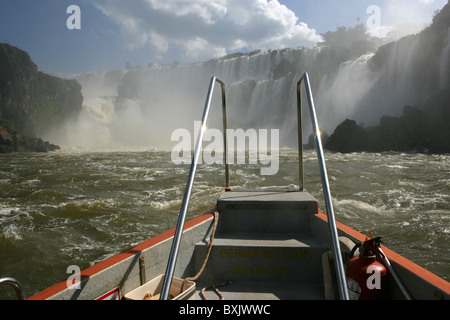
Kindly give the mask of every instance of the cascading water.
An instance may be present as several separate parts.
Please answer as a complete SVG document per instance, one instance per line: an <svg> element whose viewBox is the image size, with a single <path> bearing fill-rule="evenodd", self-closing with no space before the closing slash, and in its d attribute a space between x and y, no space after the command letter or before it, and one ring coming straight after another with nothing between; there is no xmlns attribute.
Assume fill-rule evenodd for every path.
<svg viewBox="0 0 450 320"><path fill-rule="evenodd" d="M322 108L321 115L328 115L329 118L339 119L341 121L347 118L350 119L354 116L361 101L373 86L378 78L376 74L368 66L368 61L372 58L374 54L366 54L355 60L343 63L339 68L334 77L325 77L321 79L319 88L320 92L317 102ZM360 118L361 121L366 121L374 118L372 113L366 117L362 116ZM337 124L327 122L332 126L323 128L324 130L329 132L335 128L331 127Z"/></svg>
<svg viewBox="0 0 450 320"><path fill-rule="evenodd" d="M408 104L419 107L428 97L449 85L449 73L450 31L446 28L440 42L434 42L432 47L428 45L426 34L411 35L379 48L368 45L369 40L349 42L349 49L338 40L342 35L342 30L336 33L337 41L311 49L302 48L270 51L266 53L255 52L206 61L202 63L139 67L132 69L104 72L93 72L75 76L82 86L84 101L84 111L77 121L71 122L62 134L46 138L62 146L77 146L93 148L138 147L174 147L170 134L176 129L183 128L193 131L195 121L200 120L210 79L214 75L225 82L227 87L228 119L230 128L280 129L280 146L296 146L296 84L302 72L307 71L310 75L321 129L331 134L338 125L347 118L370 125L377 125L382 116L400 116L404 106ZM214 107L211 113L210 127L222 129L220 108ZM220 105L220 94L216 93L215 104ZM309 135L307 131L304 136L306 144ZM425 53L418 48L428 48ZM306 107L304 117L309 117Z"/></svg>
<svg viewBox="0 0 450 320"><path fill-rule="evenodd" d="M444 48L441 55L440 62L440 87L442 90L449 86L450 86L450 26L448 29L447 36Z"/></svg>
<svg viewBox="0 0 450 320"><path fill-rule="evenodd" d="M279 72L275 80L273 74L283 60L292 62L293 67L299 50L284 50L229 59L213 60L203 63L184 65L151 66L147 68L106 72L96 72L84 74L77 77L83 88L85 114L80 118L83 123L81 132L72 131L71 137L89 135L91 144L104 143L106 138L110 138L109 145L148 145L162 147L170 145L170 135L175 129L182 128L193 130L193 122L200 119L209 80L215 75L227 83L228 115L230 127L241 128L280 128L295 118L296 81L300 78L301 67L295 67L284 74ZM219 107L214 109L211 120L214 126L221 128ZM86 126L86 118L89 113L93 117L92 121L97 123L91 131ZM104 132L109 131L109 135L99 134L99 128ZM84 139L80 139L80 143L84 145ZM290 113L286 118L286 112Z"/></svg>

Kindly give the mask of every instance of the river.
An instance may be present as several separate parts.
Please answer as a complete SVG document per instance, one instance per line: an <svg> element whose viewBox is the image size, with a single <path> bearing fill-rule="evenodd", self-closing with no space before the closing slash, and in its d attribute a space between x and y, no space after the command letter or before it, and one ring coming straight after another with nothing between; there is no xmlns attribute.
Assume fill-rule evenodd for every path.
<svg viewBox="0 0 450 320"><path fill-rule="evenodd" d="M27 297L68 278L67 268L72 265L86 268L172 227L176 224L189 169L189 165L177 165L172 162L170 152L156 149L91 152L74 149L63 150L46 154L9 154L0 156L0 277L14 277L22 283ZM397 153L356 153L350 154L326 153L326 157L336 219L366 235L372 227L371 236L382 236L386 246L448 281L450 277L450 258L448 245L450 238L450 156ZM294 189L298 186L297 151L283 148L280 153L280 169L274 176L261 176L257 165L231 165L231 185L247 189L287 187ZM225 181L223 165L218 164L210 165L199 165L188 215L191 218L213 207ZM316 155L308 150L305 154L305 188L319 199L321 211L325 211ZM15 299L15 293L8 287L0 288L0 299Z"/></svg>

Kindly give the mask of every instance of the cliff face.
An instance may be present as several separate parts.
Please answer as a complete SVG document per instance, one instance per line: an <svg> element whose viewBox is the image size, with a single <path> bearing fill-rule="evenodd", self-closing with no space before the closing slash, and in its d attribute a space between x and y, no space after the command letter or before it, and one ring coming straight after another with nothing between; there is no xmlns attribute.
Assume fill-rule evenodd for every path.
<svg viewBox="0 0 450 320"><path fill-rule="evenodd" d="M65 80L39 72L36 65L32 61L27 53L7 44L0 44L0 144L9 146L0 148L0 152L17 151L36 151L45 150L45 142L42 148L42 141L37 138L48 128L61 124L75 114L81 111L82 105L81 85L76 80ZM22 141L22 148L16 144ZM36 143L37 148L32 147Z"/></svg>
<svg viewBox="0 0 450 320"><path fill-rule="evenodd" d="M325 146L329 151L348 152L371 151L377 152L386 151L411 151L437 153L450 153L450 4L447 4L434 18L430 26L417 35L411 35L381 47L369 62L370 69L378 71L381 75L378 82L363 100L361 108L374 106L369 101L375 101L378 108L392 108L386 105L386 96L392 93L402 98L407 98L409 102L398 106L403 108L403 114L397 117L391 116L382 116L378 126L367 128L362 128L353 121L346 120L338 127Z"/></svg>
<svg viewBox="0 0 450 320"><path fill-rule="evenodd" d="M434 16L432 24L418 34L410 35L381 47L379 49L369 63L369 67L374 71L378 71L381 75L379 83L375 87L373 95L380 95L380 93L396 90L399 94L408 94L409 104L421 107L431 95L435 95L450 85L450 67L449 63L450 29L450 4L447 4L443 9ZM380 102L384 100L380 97Z"/></svg>
<svg viewBox="0 0 450 320"><path fill-rule="evenodd" d="M436 153L450 153L450 108L445 108L446 102L448 105L450 90L447 90L440 95L432 99L432 103L441 108L424 111L408 105L404 107L402 117L394 117L386 116L382 117L378 126L365 128L357 124L352 120L346 120L338 126L326 143L326 149L333 151L345 153L358 152L377 152L390 151Z"/></svg>

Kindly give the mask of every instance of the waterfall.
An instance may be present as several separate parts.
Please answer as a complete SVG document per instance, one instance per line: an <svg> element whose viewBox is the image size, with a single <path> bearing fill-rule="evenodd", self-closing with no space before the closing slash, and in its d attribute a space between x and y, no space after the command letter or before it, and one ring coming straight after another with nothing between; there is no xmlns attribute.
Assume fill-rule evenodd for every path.
<svg viewBox="0 0 450 320"><path fill-rule="evenodd" d="M70 131L71 145L78 136L81 145L89 141L91 147L97 144L102 145L109 139L109 145L148 145L160 147L168 146L172 143L170 139L171 133L178 128L193 130L193 123L201 118L209 82L212 76L216 76L225 82L227 86L228 114L229 127L238 128L256 128L279 129L285 125L288 129L294 125L292 119L296 119L296 84L302 71L300 58L305 55L306 49L275 51L242 56L234 58L211 60L203 63L187 64L178 64L105 72L91 72L75 76L82 86L84 101L84 110L78 121L84 123L78 126L73 124ZM218 87L211 113L211 126L221 129L220 91ZM291 63L292 70L279 70L283 63ZM306 55L314 55L314 49ZM93 118L86 121L89 115Z"/></svg>
<svg viewBox="0 0 450 320"><path fill-rule="evenodd" d="M440 87L441 89L445 89L446 87L450 86L450 26L448 29L446 40L444 44L444 48L443 48L440 60L440 68L439 66L440 72Z"/></svg>
<svg viewBox="0 0 450 320"><path fill-rule="evenodd" d="M226 83L229 128L238 129L280 129L280 147L297 145L296 84L303 72L309 72L321 129L331 134L338 125L347 118L370 125L377 125L382 116L400 116L406 104L418 106L440 85L443 89L449 85L450 28L446 27L441 44L428 45L426 34L411 35L381 47L368 49L367 42L356 41L348 48L338 41L311 49L306 48L275 50L264 53L237 54L204 62L189 64L152 65L123 70L87 73L73 76L82 86L84 109L77 120L67 124L63 133L49 139L62 146L76 146L94 148L136 146L170 148L175 144L171 141L171 133L177 129L194 130L194 122L201 118L211 77L216 76ZM220 89L216 88L208 127L222 129ZM303 118L305 144L310 133L309 114L305 104Z"/></svg>
<svg viewBox="0 0 450 320"><path fill-rule="evenodd" d="M367 54L353 61L346 62L340 65L336 73L331 77L325 77L321 79L319 88L320 94L316 102L321 106L320 114L322 114L323 118L334 119L340 123L346 119L352 119L357 111L362 100L374 85L378 79L377 75L368 67L368 63L375 54ZM335 122L325 121L323 130L330 132L335 129ZM372 113L359 119L361 121L367 121L374 118Z"/></svg>

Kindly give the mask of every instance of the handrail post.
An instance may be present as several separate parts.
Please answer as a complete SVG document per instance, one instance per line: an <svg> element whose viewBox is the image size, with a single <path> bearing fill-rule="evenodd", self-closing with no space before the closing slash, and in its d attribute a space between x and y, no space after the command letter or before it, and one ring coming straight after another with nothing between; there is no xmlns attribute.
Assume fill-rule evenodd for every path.
<svg viewBox="0 0 450 320"><path fill-rule="evenodd" d="M222 96L224 123L224 143L225 160L227 155L226 134L227 125L226 116L225 83L215 77L214 76L211 80L202 117L202 123L195 147L186 187L174 236L171 250L162 287L160 298L162 300L167 300L172 282L177 257L180 245L190 199L196 171L200 154L202 147L203 137L206 130L206 125L208 118L213 95L215 82L220 83L222 88ZM226 182L228 188L229 186L229 177L228 164L226 164Z"/></svg>
<svg viewBox="0 0 450 320"><path fill-rule="evenodd" d="M298 139L299 161L299 187L300 191L304 191L304 177L303 156L303 148L302 117L302 113L301 92L301 80L300 80L297 85L297 108L298 130Z"/></svg>
<svg viewBox="0 0 450 320"><path fill-rule="evenodd" d="M225 83L222 81L216 78L216 82L217 82L221 85L222 95L222 110L223 126L224 158L225 167L226 187L229 188L230 186L229 166L228 159L228 150L227 133L227 129L228 127L227 122L226 101L226 94Z"/></svg>
<svg viewBox="0 0 450 320"><path fill-rule="evenodd" d="M5 284L5 285L9 285L13 287L16 293L18 300L25 300L25 296L23 291L22 286L19 281L13 278L1 278L0 281L0 285Z"/></svg>
<svg viewBox="0 0 450 320"><path fill-rule="evenodd" d="M308 74L305 72L299 81L297 86L298 92L298 109L301 113L301 82L304 80L309 106L310 112L315 138L317 153L320 169L324 195L330 233L337 276L338 282L339 293L342 300L347 300L349 299L343 262L341 254L335 217L332 203L330 190L323 150L320 131L317 119L317 117Z"/></svg>

